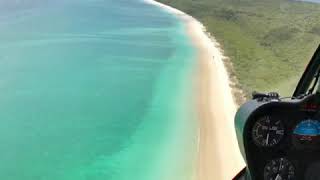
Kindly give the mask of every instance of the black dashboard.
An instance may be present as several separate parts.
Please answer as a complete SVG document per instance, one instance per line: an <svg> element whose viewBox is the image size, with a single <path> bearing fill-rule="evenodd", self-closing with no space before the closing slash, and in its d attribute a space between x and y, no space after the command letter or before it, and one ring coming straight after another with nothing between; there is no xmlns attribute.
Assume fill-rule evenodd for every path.
<svg viewBox="0 0 320 180"><path fill-rule="evenodd" d="M240 149L247 163L247 169L250 173L250 179L255 180L320 180L320 94L313 94L299 99L285 101L275 98L269 98L255 99L248 102L240 108L236 116L236 130Z"/></svg>

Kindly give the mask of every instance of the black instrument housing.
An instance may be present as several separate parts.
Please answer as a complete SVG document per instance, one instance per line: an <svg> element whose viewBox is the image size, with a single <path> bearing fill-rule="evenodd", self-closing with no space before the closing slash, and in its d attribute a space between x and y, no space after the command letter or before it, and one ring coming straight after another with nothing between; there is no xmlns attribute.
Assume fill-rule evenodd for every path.
<svg viewBox="0 0 320 180"><path fill-rule="evenodd" d="M320 87L316 92L315 90L316 84L320 74L320 46L319 46L309 63L298 84L292 96L292 99L286 100L281 100L277 93L264 94L258 93L253 93L253 99L247 102L241 106L236 114L235 121L235 127L240 151L247 165L234 179L235 180L245 179L248 180L263 180L264 170L265 165L272 160L278 158L286 158L295 166L295 179L300 180L320 180L320 135L319 138L319 142L317 141L310 144L297 143L296 137L293 132L298 124L308 119L316 120L320 122ZM272 147L259 147L253 142L252 135L252 130L254 123L260 118L258 117L268 116L281 120L285 129L285 133L280 142L276 145Z"/></svg>
<svg viewBox="0 0 320 180"><path fill-rule="evenodd" d="M247 170L249 173L252 180L263 180L263 171L265 166L270 160L283 157L287 158L294 164L296 171L295 179L305 179L305 173L308 167L314 163L320 163L320 151L319 149L320 145L311 149L309 148L298 147L293 144L294 137L293 135L293 131L297 125L304 120L311 119L320 120L320 116L319 112L320 108L320 94L313 94L297 100L283 101L274 99L266 101L252 100L244 104L239 110L236 115L235 121L236 125L236 132L240 150L247 164ZM285 128L285 134L281 141L273 147L259 147L253 142L252 135L252 127L259 117L268 116L281 120Z"/></svg>

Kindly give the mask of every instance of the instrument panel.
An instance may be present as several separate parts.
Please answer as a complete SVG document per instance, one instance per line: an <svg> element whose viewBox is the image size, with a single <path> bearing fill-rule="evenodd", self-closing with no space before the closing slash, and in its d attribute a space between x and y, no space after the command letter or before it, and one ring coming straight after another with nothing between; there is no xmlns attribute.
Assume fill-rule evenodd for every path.
<svg viewBox="0 0 320 180"><path fill-rule="evenodd" d="M313 95L302 100L290 101L277 101L266 103L255 110L247 121L244 133L244 140L246 155L246 160L251 173L252 179L265 180L320 180L320 95Z"/></svg>

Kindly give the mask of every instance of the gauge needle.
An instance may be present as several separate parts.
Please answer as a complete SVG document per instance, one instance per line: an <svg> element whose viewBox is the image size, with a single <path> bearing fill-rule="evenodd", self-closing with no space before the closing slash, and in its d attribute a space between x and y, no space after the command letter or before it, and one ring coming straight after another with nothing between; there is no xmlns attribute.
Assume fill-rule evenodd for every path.
<svg viewBox="0 0 320 180"><path fill-rule="evenodd" d="M279 169L278 170L279 172L277 173L280 173L282 169L282 163L283 159L281 157L280 162ZM282 180L282 176L281 178L280 174L277 174L276 178L274 179L277 180Z"/></svg>
<svg viewBox="0 0 320 180"><path fill-rule="evenodd" d="M278 173L275 179L276 180L282 180L282 178Z"/></svg>
<svg viewBox="0 0 320 180"><path fill-rule="evenodd" d="M268 132L266 139L266 145L268 145L269 139L269 134Z"/></svg>

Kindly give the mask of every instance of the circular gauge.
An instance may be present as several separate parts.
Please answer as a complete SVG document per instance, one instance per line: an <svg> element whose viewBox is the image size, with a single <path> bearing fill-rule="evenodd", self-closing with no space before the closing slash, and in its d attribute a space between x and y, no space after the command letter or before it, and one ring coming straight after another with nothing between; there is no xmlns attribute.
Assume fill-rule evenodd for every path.
<svg viewBox="0 0 320 180"><path fill-rule="evenodd" d="M310 120L304 120L299 123L298 124L295 128L293 132L293 143L297 149L319 149L320 141L320 122L316 120L312 120L308 119Z"/></svg>
<svg viewBox="0 0 320 180"><path fill-rule="evenodd" d="M270 147L274 146L279 143L282 138L284 135L284 128L282 122L279 120L275 120L273 119L269 116L264 116L256 121L253 127L252 132L252 137L255 144L259 146L266 147Z"/></svg>
<svg viewBox="0 0 320 180"><path fill-rule="evenodd" d="M294 178L295 173L295 169L291 162L284 158L280 158L278 159L272 160L268 163L266 165L264 169L264 180L293 180Z"/></svg>

